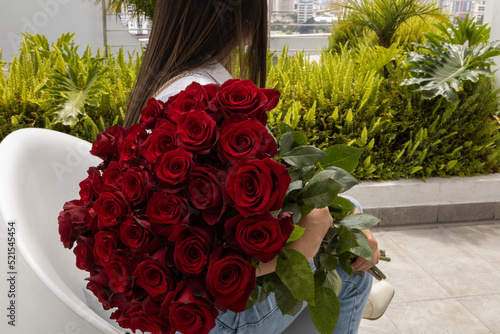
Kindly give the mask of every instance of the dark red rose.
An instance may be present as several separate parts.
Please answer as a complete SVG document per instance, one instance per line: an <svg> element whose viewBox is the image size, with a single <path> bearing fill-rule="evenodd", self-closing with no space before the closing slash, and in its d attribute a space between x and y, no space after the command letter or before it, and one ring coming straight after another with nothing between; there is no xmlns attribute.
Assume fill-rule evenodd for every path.
<svg viewBox="0 0 500 334"><path fill-rule="evenodd" d="M172 274L168 268L157 260L149 258L138 264L134 272L135 284L143 288L150 295L154 298L169 292L174 289L174 282L172 279Z"/></svg>
<svg viewBox="0 0 500 334"><path fill-rule="evenodd" d="M211 167L195 167L191 174L188 189L188 197L193 205L195 207L201 210L203 218L207 224L212 225L216 224L220 219L226 208L227 200L223 182L227 177L227 172Z"/></svg>
<svg viewBox="0 0 500 334"><path fill-rule="evenodd" d="M208 97L208 101L210 101L214 98L216 97L217 92L219 88L219 86L220 85L211 83L211 84L202 85L206 92Z"/></svg>
<svg viewBox="0 0 500 334"><path fill-rule="evenodd" d="M255 118L263 124L265 125L267 120L267 116L266 112L275 108L279 100L280 93L276 90L268 89L259 89L252 81L248 80L232 79L223 83L217 93L215 101L215 108L221 108L226 117L228 117L232 114L237 113L241 113L246 115L250 118Z"/></svg>
<svg viewBox="0 0 500 334"><path fill-rule="evenodd" d="M153 230L157 233L162 234L169 231L168 227L172 225L183 224L189 220L190 214L189 206L187 200L176 195L162 192L156 192L151 198L148 204L146 211L147 216L153 224ZM167 230L163 231L165 227Z"/></svg>
<svg viewBox="0 0 500 334"><path fill-rule="evenodd" d="M245 161L239 161L229 169L229 174L226 183L226 190L229 196L233 201L235 207L243 217L259 214L280 209L291 179L285 166L268 158L261 160L254 159Z"/></svg>
<svg viewBox="0 0 500 334"><path fill-rule="evenodd" d="M89 230L89 228L86 224L89 218L88 208L79 200L74 200L64 204L63 209L64 210L59 213L58 220L60 239L66 248L72 248L74 243L77 239L78 236Z"/></svg>
<svg viewBox="0 0 500 334"><path fill-rule="evenodd" d="M279 254L281 250L290 236L294 228L292 214L288 213L283 213L279 219L273 216L270 212L260 215L252 216L245 218L240 215L228 220L225 224L226 237L240 248L247 254L264 262L271 261L275 256Z"/></svg>
<svg viewBox="0 0 500 334"><path fill-rule="evenodd" d="M174 259L177 269L183 273L189 275L198 275L204 270L208 262L209 255L211 251L212 238L210 233L206 229L184 225L175 228L169 239L170 241L175 243Z"/></svg>
<svg viewBox="0 0 500 334"><path fill-rule="evenodd" d="M177 285L176 290L168 294L166 299L162 304L162 309L161 313L164 317L168 316L170 324L172 327L173 331L178 331L184 334L208 334L211 329L215 327L215 320L219 314L216 308L210 302L207 298L206 293L195 288L196 284L188 283L183 281Z"/></svg>
<svg viewBox="0 0 500 334"><path fill-rule="evenodd" d="M151 229L150 223L144 220L138 219L134 219L133 217L129 217L120 224L120 240L128 247L134 252L137 252L145 250L153 238L153 234L150 229Z"/></svg>
<svg viewBox="0 0 500 334"><path fill-rule="evenodd" d="M122 293L126 295L131 294L132 276L132 270L133 272L132 264L130 259L127 255L122 252L115 252L109 256L108 261L103 263L103 266L105 270L105 274L109 281L109 286L111 290L118 293Z"/></svg>
<svg viewBox="0 0 500 334"><path fill-rule="evenodd" d="M92 155L99 157L105 160L115 155L118 151L118 147L123 139L125 135L126 130L118 125L115 125L110 127L104 132L98 134L96 139L93 143L91 151Z"/></svg>
<svg viewBox="0 0 500 334"><path fill-rule="evenodd" d="M173 189L177 189L185 184L194 165L192 158L193 158L192 154L181 148L177 148L169 151L158 157L157 161L155 165L156 176L165 186Z"/></svg>
<svg viewBox="0 0 500 334"><path fill-rule="evenodd" d="M153 164L156 162L157 157L164 153L168 151L171 145L176 145L175 136L177 129L175 125L169 121L165 119L159 119L157 123L155 128L151 134L146 140L142 146L141 153L146 160Z"/></svg>
<svg viewBox="0 0 500 334"><path fill-rule="evenodd" d="M94 239L92 238L84 237L80 236L76 246L73 251L76 256L76 266L81 270L92 272L95 264L93 252L94 244Z"/></svg>
<svg viewBox="0 0 500 334"><path fill-rule="evenodd" d="M87 172L89 176L85 179L79 184L80 188L79 194L81 199L84 203L88 203L94 200L96 196L96 188L103 183L99 169L95 167L90 167Z"/></svg>
<svg viewBox="0 0 500 334"><path fill-rule="evenodd" d="M178 117L177 136L178 145L183 148L191 152L194 152L198 154L207 154L214 148L219 136L219 131L213 118L211 118L204 110L193 110Z"/></svg>
<svg viewBox="0 0 500 334"><path fill-rule="evenodd" d="M118 242L119 244L118 235L115 231L106 231L102 230L95 234L94 256L96 264L102 265L109 260L110 255L112 254L114 250L118 248Z"/></svg>
<svg viewBox="0 0 500 334"><path fill-rule="evenodd" d="M136 123L130 127L127 131L127 135L120 144L118 148L119 156L119 160L121 165L127 167L131 165L135 159L139 158L141 154L141 146L147 138L147 134L146 130Z"/></svg>
<svg viewBox="0 0 500 334"><path fill-rule="evenodd" d="M116 311L111 315L111 319L115 319L121 327L131 329L134 333L138 330L144 333L159 334L168 334L172 333L171 329L168 323L168 319L158 316L156 310L160 308L153 302L147 299L145 301L129 303L131 304L127 308L123 307Z"/></svg>
<svg viewBox="0 0 500 334"><path fill-rule="evenodd" d="M275 140L266 127L259 122L253 119L249 119L245 116L241 117L240 114L236 114L225 121L223 125L220 138L217 146L219 158L224 162L229 161L236 161L253 158L263 159L267 157L272 158L277 154L277 146Z"/></svg>
<svg viewBox="0 0 500 334"><path fill-rule="evenodd" d="M112 161L102 173L102 179L104 183L105 184L113 186L119 186L119 181L123 174L123 171L121 167L118 162L114 161Z"/></svg>
<svg viewBox="0 0 500 334"><path fill-rule="evenodd" d="M101 192L98 197L93 206L93 208L98 217L99 227L100 228L107 226L112 226L116 225L118 219L127 213L129 209L128 205L120 192L116 190L112 192Z"/></svg>
<svg viewBox="0 0 500 334"><path fill-rule="evenodd" d="M142 109L141 114L141 119L140 124L144 126L149 129L153 129L159 117L163 117L163 118L167 115L168 107L164 102L160 100L156 100L154 97L148 100L146 107Z"/></svg>
<svg viewBox="0 0 500 334"><path fill-rule="evenodd" d="M209 98L207 92L204 87L198 83L194 82L184 90L180 92L180 93L169 98L168 103L169 104L168 119L173 122L177 124L179 116L196 109L200 109L203 110L207 108L209 104ZM212 91L210 86L209 88L211 92Z"/></svg>
<svg viewBox="0 0 500 334"><path fill-rule="evenodd" d="M210 257L206 281L207 290L212 294L216 301L216 306L223 311L228 309L234 312L240 312L244 311L251 293L255 286L256 281L255 268L251 263L251 257L242 253L238 250L234 248L222 246L213 252Z"/></svg>
<svg viewBox="0 0 500 334"><path fill-rule="evenodd" d="M125 172L122 177L121 182L121 186L122 192L126 200L133 205L137 205L147 201L149 197L152 190L152 182L150 174L146 171L137 167L132 167Z"/></svg>
<svg viewBox="0 0 500 334"><path fill-rule="evenodd" d="M89 281L88 282L86 287L97 297L99 301L103 306L104 310L108 310L111 308L111 304L113 292L108 288L108 280L102 272L98 272L85 280Z"/></svg>

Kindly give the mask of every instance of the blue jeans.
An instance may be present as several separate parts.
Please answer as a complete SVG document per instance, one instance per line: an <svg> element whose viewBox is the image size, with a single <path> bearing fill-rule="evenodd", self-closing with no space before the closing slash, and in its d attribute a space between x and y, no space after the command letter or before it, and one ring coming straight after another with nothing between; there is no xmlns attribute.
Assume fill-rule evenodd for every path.
<svg viewBox="0 0 500 334"><path fill-rule="evenodd" d="M268 298L262 302L255 305L250 309L240 313L236 313L229 311L220 314L216 320L216 327L210 331L210 334L278 334L283 332L297 317L307 306L305 302L301 311L295 316L287 315L283 316L276 303L274 294L270 294ZM340 313L337 325L333 333L336 334L357 334L365 305L371 290L373 279L371 275L365 272L363 276L355 275L350 276L346 273L338 266L337 271L343 283L342 289L339 295L340 307ZM361 212L361 207L357 201L351 197L345 196L355 204ZM315 271L314 265L311 260L311 265Z"/></svg>

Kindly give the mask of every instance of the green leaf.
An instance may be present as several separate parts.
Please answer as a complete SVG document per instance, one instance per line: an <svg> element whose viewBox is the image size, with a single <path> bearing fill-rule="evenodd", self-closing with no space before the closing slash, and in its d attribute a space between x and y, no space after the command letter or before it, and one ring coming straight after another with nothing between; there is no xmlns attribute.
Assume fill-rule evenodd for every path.
<svg viewBox="0 0 500 334"><path fill-rule="evenodd" d="M349 252L345 252L343 253L338 255L339 264L344 271L349 275L352 275L354 271L353 270L351 266L351 264L352 254Z"/></svg>
<svg viewBox="0 0 500 334"><path fill-rule="evenodd" d="M303 181L301 180L298 180L291 182L286 192L285 197L285 201L296 201L301 190L303 186Z"/></svg>
<svg viewBox="0 0 500 334"><path fill-rule="evenodd" d="M309 262L304 255L297 251L292 249L283 249L282 253L284 254L287 259L283 259L280 255L277 259L276 273L295 298L310 303L314 303L314 280L312 270Z"/></svg>
<svg viewBox="0 0 500 334"><path fill-rule="evenodd" d="M287 241L287 243L297 240L302 236L305 230L306 229L298 225L294 225L294 229L291 234Z"/></svg>
<svg viewBox="0 0 500 334"><path fill-rule="evenodd" d="M294 223L296 223L301 219L302 215L302 211L300 205L296 202L288 202L284 204L281 210L281 212L292 212L293 214L293 219Z"/></svg>
<svg viewBox="0 0 500 334"><path fill-rule="evenodd" d="M297 131L293 132L292 133L293 139L296 145L301 146L306 146L308 141L307 137L301 132Z"/></svg>
<svg viewBox="0 0 500 334"><path fill-rule="evenodd" d="M355 255L359 256L371 262L373 262L373 252L367 238L365 234L359 230L351 230L352 233L356 239L356 241L359 246L351 248L351 253Z"/></svg>
<svg viewBox="0 0 500 334"><path fill-rule="evenodd" d="M319 261L321 269L328 271L331 271L336 269L338 262L336 256L330 253L327 253L321 252L317 254Z"/></svg>
<svg viewBox="0 0 500 334"><path fill-rule="evenodd" d="M359 245L356 238L351 230L350 230L346 227L342 225L340 227L338 241L338 245L336 249L336 250L339 255L343 253L348 252L353 248L358 247Z"/></svg>
<svg viewBox="0 0 500 334"><path fill-rule="evenodd" d="M306 205L313 208L321 208L330 205L335 199L338 194L345 186L331 178L333 172L328 170L327 170L316 173L304 187L300 193L299 198Z"/></svg>
<svg viewBox="0 0 500 334"><path fill-rule="evenodd" d="M342 288L342 280L336 270L332 270L327 272L325 280L323 284L323 287L328 288L334 290L337 295L339 294Z"/></svg>
<svg viewBox="0 0 500 334"><path fill-rule="evenodd" d="M351 229L369 229L377 225L381 220L374 216L367 214L361 213L356 214L352 214L347 216L338 223L345 226Z"/></svg>
<svg viewBox="0 0 500 334"><path fill-rule="evenodd" d="M245 309L247 310L254 306L256 304L259 294L259 289L255 288L251 293L248 300L247 305Z"/></svg>
<svg viewBox="0 0 500 334"><path fill-rule="evenodd" d="M322 272L317 272L314 277L315 283L315 290L314 305L309 305L308 308L313 322L317 330L322 334L329 334L333 332L337 323L340 311L340 304L337 296L332 289L323 287L323 283L325 280L325 274Z"/></svg>
<svg viewBox="0 0 500 334"><path fill-rule="evenodd" d="M305 167L313 165L325 156L327 156L322 151L315 147L311 146L299 146L284 154L281 157L285 162L294 167L299 168Z"/></svg>
<svg viewBox="0 0 500 334"><path fill-rule="evenodd" d="M354 186L360 183L359 182L359 181L355 179L352 175L343 169L338 167L331 166L331 167L326 168L325 170L329 171L333 171L330 177L340 183L345 185L346 187L342 189L342 193L350 189Z"/></svg>
<svg viewBox="0 0 500 334"><path fill-rule="evenodd" d="M303 301L296 299L285 285L279 285L274 289L275 295L276 303L283 315L288 314L294 316L302 309Z"/></svg>
<svg viewBox="0 0 500 334"><path fill-rule="evenodd" d="M343 145L336 145L330 147L325 150L326 157L325 157L319 161L320 165L324 168L328 167L333 166L341 168L350 173L353 173L359 162L363 149L360 149L349 146Z"/></svg>
<svg viewBox="0 0 500 334"><path fill-rule="evenodd" d="M345 198L341 196L337 196L334 201L334 202L329 205L330 211L332 215L335 219L341 220L345 218L346 216L354 211L355 207L355 206L352 202Z"/></svg>
<svg viewBox="0 0 500 334"><path fill-rule="evenodd" d="M283 154L287 153L288 152L292 149L294 142L293 136L291 132L286 132L288 133L283 134L280 139L279 142L280 153Z"/></svg>

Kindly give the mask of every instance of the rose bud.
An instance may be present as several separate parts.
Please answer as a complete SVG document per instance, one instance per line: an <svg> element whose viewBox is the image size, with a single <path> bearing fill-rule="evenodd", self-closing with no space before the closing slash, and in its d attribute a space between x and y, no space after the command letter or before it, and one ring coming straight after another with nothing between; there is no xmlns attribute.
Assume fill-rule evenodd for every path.
<svg viewBox="0 0 500 334"><path fill-rule="evenodd" d="M155 125L159 118L164 118L167 114L168 106L164 102L160 100L156 100L155 98L150 98L147 103L146 107L142 109L141 113L141 117L140 124L148 129L154 129Z"/></svg>
<svg viewBox="0 0 500 334"><path fill-rule="evenodd" d="M167 293L173 289L174 285L171 272L165 265L154 259L148 258L138 264L133 274L136 284L144 289L150 295L154 298Z"/></svg>
<svg viewBox="0 0 500 334"><path fill-rule="evenodd" d="M191 170L194 166L192 154L181 148L177 148L169 151L158 157L155 166L156 175L160 182L161 187L172 191L176 191L183 186L188 179Z"/></svg>
<svg viewBox="0 0 500 334"><path fill-rule="evenodd" d="M92 272L95 264L93 252L94 244L94 238L82 237L80 236L76 247L72 250L76 256L76 266L81 270Z"/></svg>
<svg viewBox="0 0 500 334"><path fill-rule="evenodd" d="M209 154L214 147L219 137L219 131L214 120L205 111L199 110L194 110L180 115L178 119L177 137L178 145L187 150L199 154Z"/></svg>
<svg viewBox="0 0 500 334"><path fill-rule="evenodd" d="M144 158L149 162L153 164L156 162L157 157L164 153L168 151L171 146L176 144L175 136L177 129L175 125L169 121L165 119L159 119L156 124L154 131L148 137L142 146L141 153Z"/></svg>
<svg viewBox="0 0 500 334"><path fill-rule="evenodd" d="M174 260L176 266L178 270L187 275L199 275L205 268L207 264L211 249L212 241L211 233L206 229L184 225L180 225L174 229L168 240L175 243Z"/></svg>
<svg viewBox="0 0 500 334"><path fill-rule="evenodd" d="M203 110L208 108L209 103L209 98L206 89L197 82L193 82L184 90L180 92L180 93L169 98L168 103L169 104L168 119L174 123L177 123L180 116L185 114L193 110L198 109ZM209 90L212 91L210 85Z"/></svg>
<svg viewBox="0 0 500 334"><path fill-rule="evenodd" d="M151 221L153 229L157 234L166 234L170 230L168 227L173 225L184 224L190 219L190 209L187 200L176 195L162 192L156 192L152 197L147 205L146 214Z"/></svg>
<svg viewBox="0 0 500 334"><path fill-rule="evenodd" d="M90 151L92 155L99 157L104 160L106 160L111 157L117 154L119 146L123 139L125 135L126 130L118 125L115 125L110 127L104 132L98 134L96 139L93 143L91 151Z"/></svg>

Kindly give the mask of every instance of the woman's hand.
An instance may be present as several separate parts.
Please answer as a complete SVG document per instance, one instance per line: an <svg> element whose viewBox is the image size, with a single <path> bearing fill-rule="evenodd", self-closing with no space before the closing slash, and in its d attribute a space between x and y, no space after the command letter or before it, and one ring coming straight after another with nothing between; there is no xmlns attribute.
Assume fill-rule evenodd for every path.
<svg viewBox="0 0 500 334"><path fill-rule="evenodd" d="M366 236L367 238L373 253L372 262L369 261L359 256L351 265L354 271L364 271L369 269L378 263L380 259L380 252L378 246L378 242L369 229L361 230Z"/></svg>

